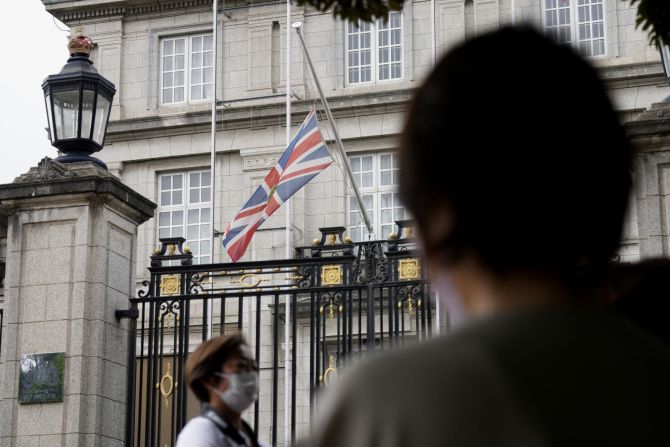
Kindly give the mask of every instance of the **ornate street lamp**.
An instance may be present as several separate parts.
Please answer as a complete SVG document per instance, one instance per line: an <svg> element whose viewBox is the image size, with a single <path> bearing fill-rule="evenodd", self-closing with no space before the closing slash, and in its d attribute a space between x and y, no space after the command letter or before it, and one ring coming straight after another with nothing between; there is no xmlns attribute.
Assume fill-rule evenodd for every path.
<svg viewBox="0 0 670 447"><path fill-rule="evenodd" d="M98 73L89 57L93 44L91 39L80 33L70 39L68 46L70 57L60 73L48 76L42 84L45 97L50 141L63 154L55 159L63 163L91 161L106 169L106 165L100 160L90 155L102 149L113 98L116 91L114 84Z"/></svg>

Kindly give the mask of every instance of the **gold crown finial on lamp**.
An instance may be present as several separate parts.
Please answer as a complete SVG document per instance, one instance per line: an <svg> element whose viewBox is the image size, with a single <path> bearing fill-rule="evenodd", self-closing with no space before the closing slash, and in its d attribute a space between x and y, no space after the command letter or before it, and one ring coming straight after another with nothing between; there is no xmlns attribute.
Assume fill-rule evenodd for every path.
<svg viewBox="0 0 670 447"><path fill-rule="evenodd" d="M68 43L68 49L71 56L80 55L84 55L89 56L91 52L93 47L93 43L92 39L85 35L81 32L77 32L73 37L71 37Z"/></svg>

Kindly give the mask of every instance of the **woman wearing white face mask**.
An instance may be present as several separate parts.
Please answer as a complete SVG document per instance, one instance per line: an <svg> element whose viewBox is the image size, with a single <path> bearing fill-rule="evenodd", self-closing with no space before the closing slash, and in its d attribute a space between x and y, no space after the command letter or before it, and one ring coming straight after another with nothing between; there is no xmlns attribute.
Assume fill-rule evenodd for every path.
<svg viewBox="0 0 670 447"><path fill-rule="evenodd" d="M241 413L251 406L256 401L258 394L258 371L250 350L243 337L239 334L213 338L202 343L188 358L185 369L185 381L203 405L200 416L193 418L183 429L177 438L177 447L262 447L266 444L259 443L252 429L241 417Z"/></svg>

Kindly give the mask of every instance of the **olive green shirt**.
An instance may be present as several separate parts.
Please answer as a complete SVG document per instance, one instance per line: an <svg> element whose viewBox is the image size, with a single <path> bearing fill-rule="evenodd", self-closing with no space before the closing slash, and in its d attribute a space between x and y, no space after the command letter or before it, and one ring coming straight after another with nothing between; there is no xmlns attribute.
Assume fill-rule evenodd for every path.
<svg viewBox="0 0 670 447"><path fill-rule="evenodd" d="M319 403L313 435L306 445L324 447L466 446L470 447L515 446L670 446L670 349L642 331L615 317L602 312L555 310L536 310L500 316L477 322L447 335L409 349L379 356L354 369Z"/></svg>

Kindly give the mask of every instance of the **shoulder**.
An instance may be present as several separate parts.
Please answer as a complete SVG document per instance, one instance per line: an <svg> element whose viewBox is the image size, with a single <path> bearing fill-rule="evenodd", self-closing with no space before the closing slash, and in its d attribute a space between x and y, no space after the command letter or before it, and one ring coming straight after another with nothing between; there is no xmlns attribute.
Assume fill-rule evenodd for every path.
<svg viewBox="0 0 670 447"><path fill-rule="evenodd" d="M393 389L405 386L419 387L424 384L436 385L431 379L446 385L450 383L445 379L475 381L481 372L495 371L495 351L500 348L496 344L505 343L508 338L524 324L507 318L493 318L471 323L450 333L398 350L376 353L352 369L343 382L349 386L359 387L363 390L387 389L390 385ZM407 380L415 377L420 370L422 380Z"/></svg>
<svg viewBox="0 0 670 447"><path fill-rule="evenodd" d="M670 374L670 356L667 349L656 349L653 343L620 320L605 314L571 311L535 311L500 316L472 323L451 333L409 348L373 356L349 370L335 388L325 393L317 408L313 446L403 446L401 433L418 440L424 436L427 443L439 439L462 445L490 445L488 437L479 443L472 441L488 435L481 427L493 427L489 435L509 436L514 427L529 427L533 425L528 419L531 409L560 407L566 396L572 396L584 404L593 404L594 411L601 411L600 397L613 394L603 379L603 371L613 378L638 384L641 370L648 376L657 370ZM529 430L514 434L513 438L537 435ZM661 381L652 380L657 389ZM622 365L631 365L628 372Z"/></svg>
<svg viewBox="0 0 670 447"><path fill-rule="evenodd" d="M439 418L446 420L448 425L457 424L473 414L462 407L485 398L504 400L505 396L497 397L503 389L502 376L477 335L464 337L459 334L448 335L409 348L387 353L376 354L348 371L334 388L326 391L318 403L312 446L346 446L350 447L375 446L393 447L403 445L401 432L413 438L422 431L414 429L420 425L444 425L443 421L436 420L434 416L450 413L450 417ZM448 409L444 407L444 402L449 402Z"/></svg>
<svg viewBox="0 0 670 447"><path fill-rule="evenodd" d="M213 422L208 419L201 416L197 416L189 421L183 428L178 437L176 447L187 447L196 445L199 446L206 447L219 445L222 435L220 431Z"/></svg>

